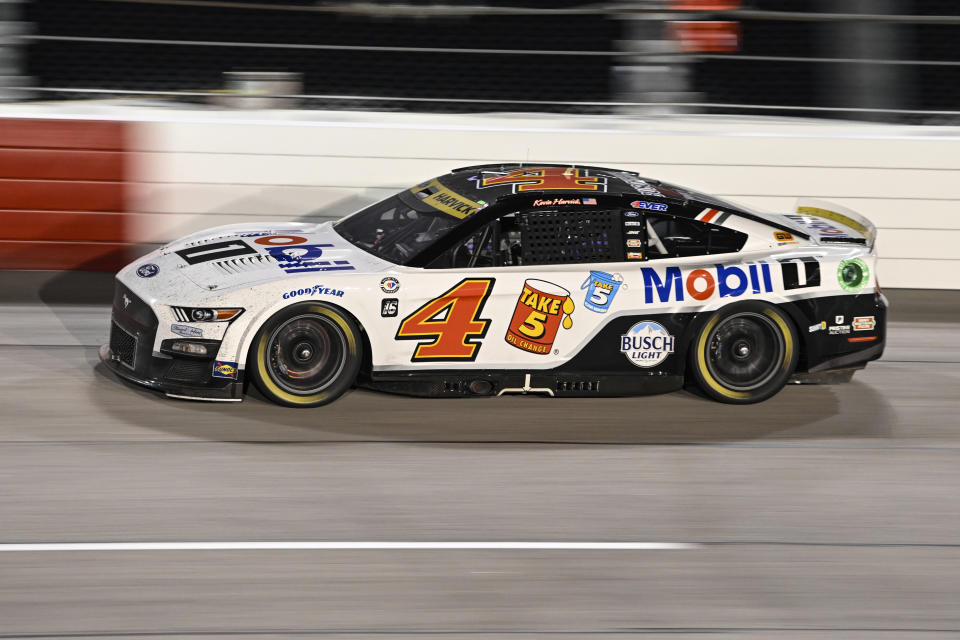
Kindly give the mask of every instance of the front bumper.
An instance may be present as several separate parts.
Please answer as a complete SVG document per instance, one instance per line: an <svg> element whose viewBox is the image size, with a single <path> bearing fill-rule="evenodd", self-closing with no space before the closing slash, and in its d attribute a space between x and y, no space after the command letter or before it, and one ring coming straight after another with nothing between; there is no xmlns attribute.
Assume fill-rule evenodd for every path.
<svg viewBox="0 0 960 640"><path fill-rule="evenodd" d="M243 394L242 372L238 372L238 380L220 380L211 378L209 382L198 384L189 384L171 380L163 374L149 373L145 375L125 366L118 356L114 354L109 345L102 345L99 349L99 358L113 373L126 380L149 388L164 392L167 396L179 398L212 401L241 401ZM161 371L169 372L180 359L154 357L149 370L154 372ZM206 360L205 364L212 370L212 363Z"/></svg>
<svg viewBox="0 0 960 640"><path fill-rule="evenodd" d="M117 281L111 320L110 344L102 346L99 351L100 359L108 368L119 376L131 382L164 392L167 396L202 400L225 401L238 401L242 399L243 389L243 371L235 370L235 378L214 377L215 359L153 352L159 322L151 307L121 283Z"/></svg>

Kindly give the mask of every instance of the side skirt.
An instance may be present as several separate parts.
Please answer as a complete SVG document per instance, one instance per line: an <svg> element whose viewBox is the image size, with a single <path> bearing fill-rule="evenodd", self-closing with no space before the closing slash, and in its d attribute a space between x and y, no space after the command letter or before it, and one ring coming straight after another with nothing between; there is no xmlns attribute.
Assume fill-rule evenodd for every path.
<svg viewBox="0 0 960 640"><path fill-rule="evenodd" d="M480 371L373 372L369 377L358 381L358 386L383 392L423 397L467 397L518 394L541 395L559 397L623 397L649 395L679 390L683 385L683 376L656 373L635 375L601 372L565 373L546 371L489 370Z"/></svg>

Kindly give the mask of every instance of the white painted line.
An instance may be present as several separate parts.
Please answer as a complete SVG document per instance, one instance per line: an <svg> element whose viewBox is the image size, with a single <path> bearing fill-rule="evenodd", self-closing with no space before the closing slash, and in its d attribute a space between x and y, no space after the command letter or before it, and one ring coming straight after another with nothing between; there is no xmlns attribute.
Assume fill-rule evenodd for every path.
<svg viewBox="0 0 960 640"><path fill-rule="evenodd" d="M0 544L0 552L93 551L143 551L166 550L192 551L197 550L632 550L686 550L699 548L700 545L689 543L649 542L524 542L517 541L489 542L466 541L458 542L324 541L246 541L242 542L136 542L20 543Z"/></svg>

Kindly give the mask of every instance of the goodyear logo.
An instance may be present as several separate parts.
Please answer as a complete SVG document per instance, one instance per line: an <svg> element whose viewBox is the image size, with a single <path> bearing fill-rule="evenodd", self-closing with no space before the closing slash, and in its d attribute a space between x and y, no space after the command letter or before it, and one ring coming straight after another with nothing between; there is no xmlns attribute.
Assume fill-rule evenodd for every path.
<svg viewBox="0 0 960 640"><path fill-rule="evenodd" d="M235 379L237 376L237 363L233 362L219 361L220 360L214 362L212 375L216 378L220 378Z"/></svg>
<svg viewBox="0 0 960 640"><path fill-rule="evenodd" d="M433 180L424 187L419 186L412 189L416 194L426 189L435 189L435 192L424 198L423 202L438 210L458 218L463 219L479 210L485 205L481 202L473 201L445 187L438 180Z"/></svg>

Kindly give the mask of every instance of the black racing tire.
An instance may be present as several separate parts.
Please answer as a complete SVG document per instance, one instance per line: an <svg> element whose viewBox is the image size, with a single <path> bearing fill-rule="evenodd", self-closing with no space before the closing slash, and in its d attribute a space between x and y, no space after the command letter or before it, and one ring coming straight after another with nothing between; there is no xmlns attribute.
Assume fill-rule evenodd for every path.
<svg viewBox="0 0 960 640"><path fill-rule="evenodd" d="M348 314L334 307L319 303L307 302L291 306L277 313L266 322L257 333L251 347L247 370L259 390L270 400L281 405L300 408L315 407L327 404L338 398L355 383L363 356L363 343L358 325Z"/></svg>
<svg viewBox="0 0 960 640"><path fill-rule="evenodd" d="M794 326L787 314L775 306L761 302L746 302L722 308L710 316L697 333L689 353L689 370L698 387L709 397L721 402L733 404L749 404L764 401L779 392L790 378L796 367L799 354L799 340Z"/></svg>

